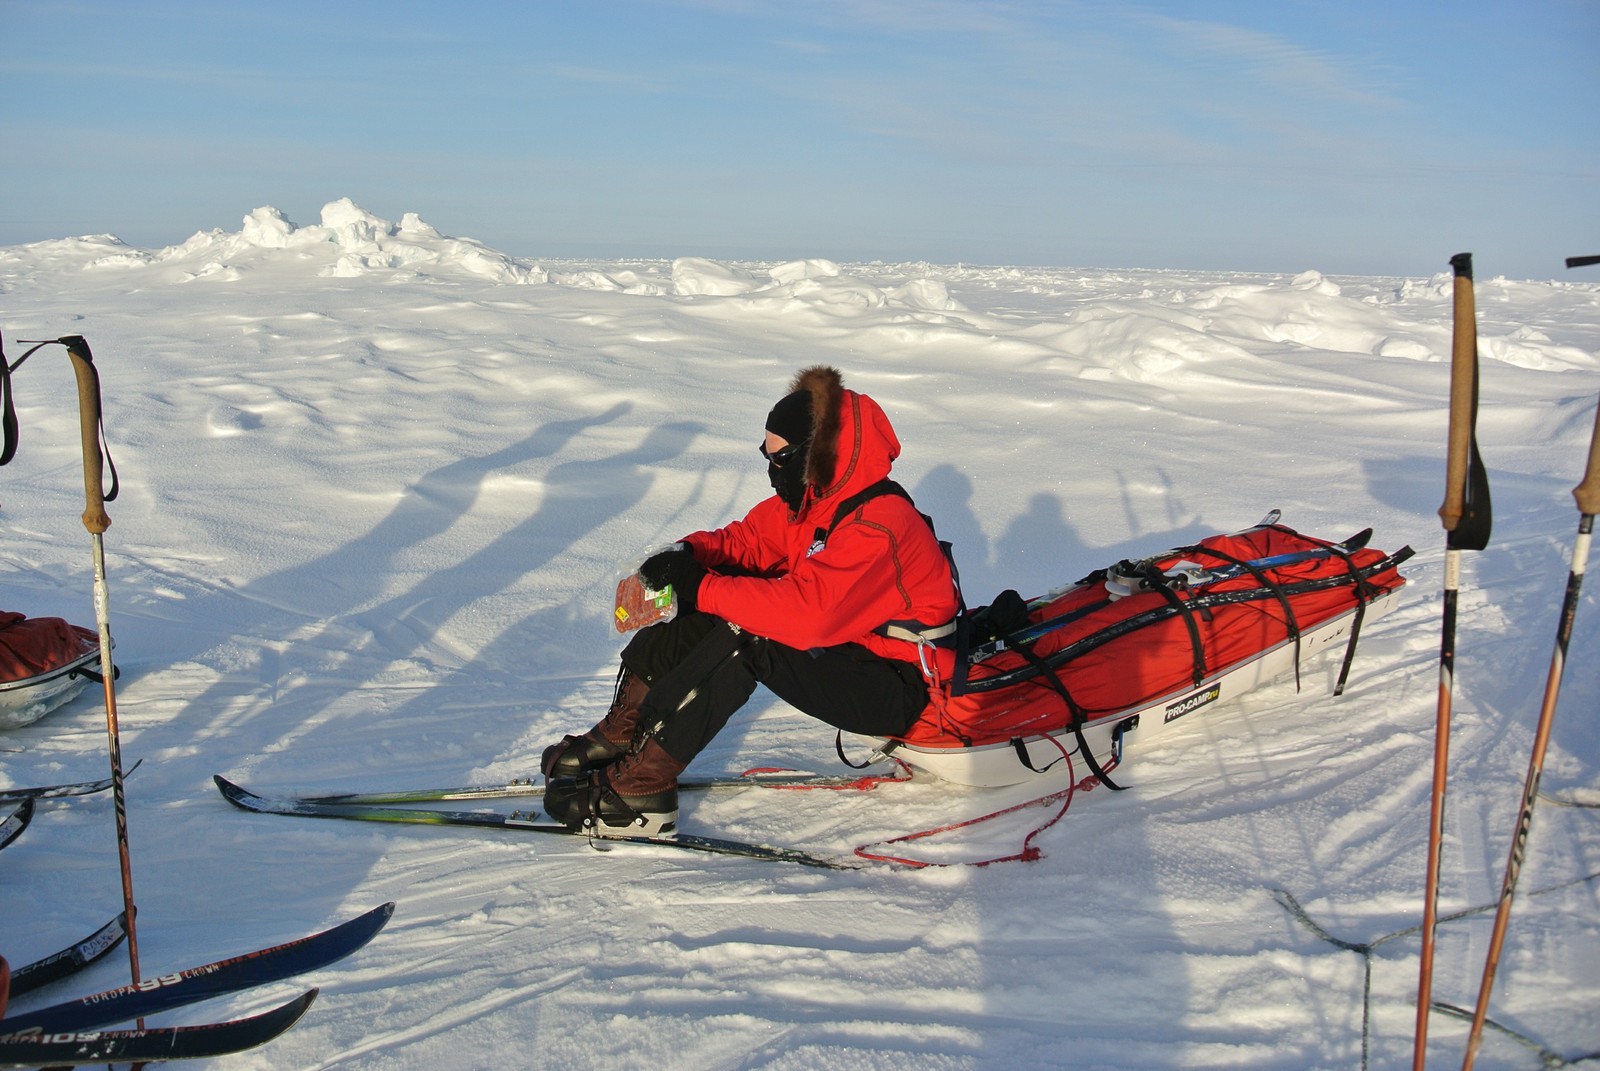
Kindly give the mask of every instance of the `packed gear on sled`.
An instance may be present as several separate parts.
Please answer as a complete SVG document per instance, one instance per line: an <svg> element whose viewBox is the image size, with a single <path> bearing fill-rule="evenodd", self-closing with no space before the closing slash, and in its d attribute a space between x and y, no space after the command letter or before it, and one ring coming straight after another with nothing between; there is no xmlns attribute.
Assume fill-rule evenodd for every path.
<svg viewBox="0 0 1600 1071"><path fill-rule="evenodd" d="M73 625L59 618L29 618L20 613L0 611L0 729L16 728L35 721L74 698L92 680L99 680L99 638L95 632Z"/></svg>
<svg viewBox="0 0 1600 1071"><path fill-rule="evenodd" d="M1137 561L1123 561L1045 596L1025 601L1014 590L966 617L958 639L957 672L932 694L922 717L905 732L887 737L883 751L950 781L991 787L1031 780L1070 756L1105 781L1133 733L1145 741L1159 728L1288 671L1325 649L1342 647L1346 655L1336 692L1341 689L1361 626L1390 609L1404 580L1396 568L1413 554L1409 547L1390 555L1364 546L1370 531L1339 544L1305 535L1273 522Z"/></svg>

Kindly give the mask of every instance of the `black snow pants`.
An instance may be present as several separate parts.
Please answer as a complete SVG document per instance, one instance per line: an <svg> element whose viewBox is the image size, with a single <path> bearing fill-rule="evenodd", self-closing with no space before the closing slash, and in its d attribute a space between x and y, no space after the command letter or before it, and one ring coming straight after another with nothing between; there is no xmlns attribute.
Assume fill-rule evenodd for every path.
<svg viewBox="0 0 1600 1071"><path fill-rule="evenodd" d="M642 706L641 729L653 735L668 753L686 765L704 748L761 684L797 709L846 732L870 736L897 736L910 728L929 701L926 684L917 665L883 657L855 643L804 651L740 631L723 619L705 613L692 612L639 631L622 652L621 664L651 685Z"/></svg>

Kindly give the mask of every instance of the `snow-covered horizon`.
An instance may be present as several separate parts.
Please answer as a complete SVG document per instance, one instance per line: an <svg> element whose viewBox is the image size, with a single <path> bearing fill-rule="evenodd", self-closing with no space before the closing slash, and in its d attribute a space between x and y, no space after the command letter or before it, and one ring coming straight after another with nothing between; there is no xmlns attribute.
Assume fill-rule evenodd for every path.
<svg viewBox="0 0 1600 1071"><path fill-rule="evenodd" d="M135 248L113 233L75 235L0 248L48 257L61 250L100 251L104 266L182 262L200 256L210 262L251 249L302 249L330 244L342 251L335 264L318 272L323 276L346 277L379 269L403 269L420 274L458 271L502 282L528 283L551 282L628 291L633 284L543 267L591 263L622 264L674 264L680 262L706 267L714 275L729 274L731 281L720 285L729 295L785 282L804 265L833 274L841 262L816 257L785 261L711 258L689 254L679 257L514 257L471 237L445 236L414 211L403 212L398 223L368 211L347 197L325 203L315 224L297 223L273 205L263 205L246 214L237 233L214 228L196 232L182 242L154 249ZM862 263L873 267L952 272L999 270L1012 272L1073 270L1111 274L1184 273L1220 278L1238 276L1293 278L1303 273L1146 266L1105 269L1088 266L1023 265L876 260ZM1525 279L1498 273L1488 277L1488 282L1568 282L1558 276ZM1330 277L1356 279L1402 279L1408 276L1327 273ZM761 278L764 270L791 266L769 279ZM1433 277L1448 276L1447 264ZM746 265L744 272L727 267L731 265ZM1307 272L1323 275L1310 265Z"/></svg>
<svg viewBox="0 0 1600 1071"><path fill-rule="evenodd" d="M323 993L299 1027L227 1068L473 1068L509 1065L702 1068L1388 1068L1409 1067L1437 684L1451 279L1180 271L795 261L525 260L438 231L412 211L393 222L337 199L310 225L260 206L240 226L149 251L100 234L0 248L0 332L14 361L24 340L83 334L101 371L107 439L124 486L105 537L125 763L146 760L127 787L141 954L149 974L288 939L392 898L395 922L355 958L303 980ZM1416 547L1400 608L1365 632L1346 695L1331 699L1327 663L1271 684L1128 760L1126 793L1089 792L1035 842L1045 856L1030 864L834 874L649 849L597 852L576 840L248 817L216 796L213 772L268 791L458 784L530 774L545 743L591 723L608 699L619 642L606 617L612 568L640 547L735 518L768 489L753 450L763 415L797 368L820 361L883 404L906 447L895 474L954 544L970 604L1010 587L1034 594L1117 560L1248 525L1274 506L1302 532L1338 538L1371 525L1376 547ZM1506 280L1485 263L1476 287L1482 369L1479 434L1496 505L1491 547L1465 556L1442 912L1491 904L1499 888L1577 519L1573 503L1600 392L1600 280ZM1600 1051L1600 815L1600 784L1598 603L1585 593L1500 980L1480 1068L1535 1067ZM22 447L0 475L0 608L93 624L73 377L47 349L15 373ZM93 929L121 904L109 800L50 805L0 860L0 954L23 963ZM919 784L859 795L741 793L686 803L684 827L831 852L987 812L996 799L949 785ZM105 770L104 713L92 694L0 740L0 785L85 779ZM693 768L710 774L770 763L837 772L831 732L762 692ZM1442 926L1434 998L1471 1006L1490 922L1480 913ZM952 857L995 855L1049 816L1025 811L1015 822L942 838ZM167 1017L189 1023L264 1006L294 990L289 984ZM113 958L39 1002L120 984L127 965ZM1433 1018L1434 1060L1458 1061L1465 1027L1442 1012ZM1306 921L1370 953L1334 947Z"/></svg>

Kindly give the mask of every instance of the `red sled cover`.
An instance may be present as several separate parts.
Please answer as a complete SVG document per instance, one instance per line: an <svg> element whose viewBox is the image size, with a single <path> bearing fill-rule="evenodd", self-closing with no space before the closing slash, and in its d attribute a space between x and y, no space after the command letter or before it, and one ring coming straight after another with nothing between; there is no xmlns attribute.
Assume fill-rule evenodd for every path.
<svg viewBox="0 0 1600 1071"><path fill-rule="evenodd" d="M1063 592L1028 603L1028 625L1009 634L1023 643L1000 643L994 652L971 662L966 680L936 699L901 740L924 747L972 747L1055 733L1145 705L1198 684L1404 584L1396 567L1412 553L1408 547L1392 556L1371 548L1346 549L1365 540L1353 539L1342 545L1306 536L1279 524L1210 538L1168 554L1101 570ZM1154 581L1145 589L1122 595L1134 573ZM1044 677L1041 661L1066 692Z"/></svg>
<svg viewBox="0 0 1600 1071"><path fill-rule="evenodd" d="M21 613L0 611L0 683L10 683L46 674L63 667L95 650L98 644L98 633L71 624L60 618L28 618Z"/></svg>

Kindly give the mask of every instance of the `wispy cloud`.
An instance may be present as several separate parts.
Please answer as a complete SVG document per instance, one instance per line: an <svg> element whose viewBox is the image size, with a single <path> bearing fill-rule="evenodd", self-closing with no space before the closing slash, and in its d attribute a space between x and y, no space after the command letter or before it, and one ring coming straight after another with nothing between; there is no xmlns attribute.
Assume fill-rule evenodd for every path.
<svg viewBox="0 0 1600 1071"><path fill-rule="evenodd" d="M1136 19L1168 37L1191 62L1210 60L1227 66L1239 77L1264 83L1281 92L1303 94L1369 108L1390 109L1400 107L1400 100L1381 88L1379 78L1352 58L1301 45L1269 33L1220 22L1183 19L1143 12Z"/></svg>

